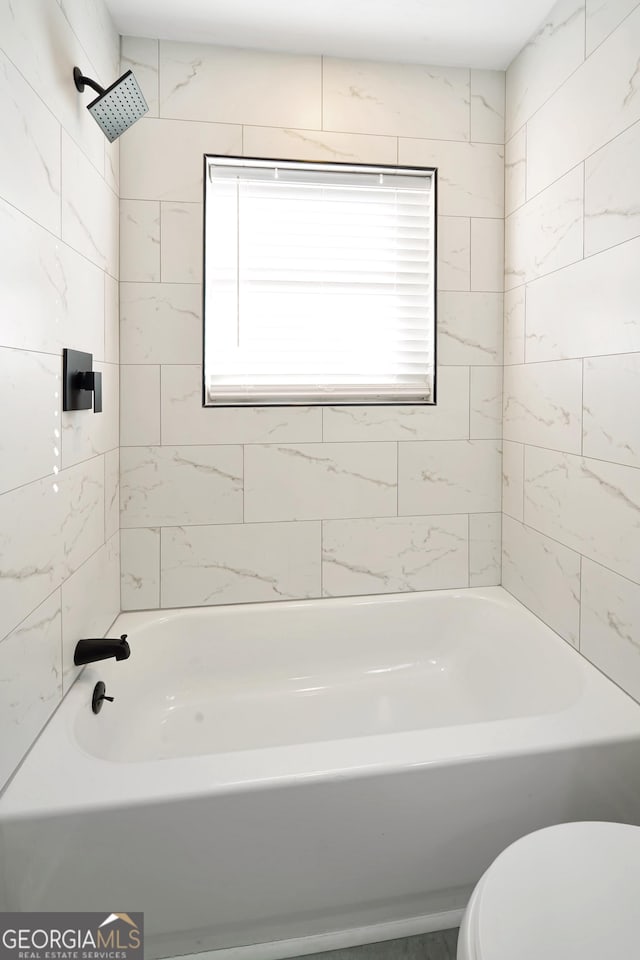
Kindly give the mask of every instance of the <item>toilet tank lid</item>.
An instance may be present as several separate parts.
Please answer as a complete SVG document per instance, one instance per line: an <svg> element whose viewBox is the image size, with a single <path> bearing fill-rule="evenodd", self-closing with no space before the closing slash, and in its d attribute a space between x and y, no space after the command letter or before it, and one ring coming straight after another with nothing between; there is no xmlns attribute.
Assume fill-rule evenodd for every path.
<svg viewBox="0 0 640 960"><path fill-rule="evenodd" d="M600 960L604 957L630 957L640 955L640 827L626 824L588 821L558 825L532 833L515 842L500 855L486 872L481 882L472 937L478 960L568 960Z"/></svg>

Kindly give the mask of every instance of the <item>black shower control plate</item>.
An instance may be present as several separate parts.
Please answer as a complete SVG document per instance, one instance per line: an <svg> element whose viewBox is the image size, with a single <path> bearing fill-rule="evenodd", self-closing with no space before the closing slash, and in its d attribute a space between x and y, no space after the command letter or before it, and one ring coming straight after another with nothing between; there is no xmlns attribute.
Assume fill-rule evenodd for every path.
<svg viewBox="0 0 640 960"><path fill-rule="evenodd" d="M93 406L93 395L92 390L83 387L83 376L93 370L93 358L92 354L65 348L63 352L63 411L90 410Z"/></svg>

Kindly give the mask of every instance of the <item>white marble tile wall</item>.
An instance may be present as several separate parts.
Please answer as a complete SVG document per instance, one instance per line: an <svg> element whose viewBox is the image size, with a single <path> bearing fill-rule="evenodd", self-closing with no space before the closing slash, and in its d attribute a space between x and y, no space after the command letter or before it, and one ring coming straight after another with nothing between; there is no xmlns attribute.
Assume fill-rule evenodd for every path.
<svg viewBox="0 0 640 960"><path fill-rule="evenodd" d="M504 73L352 61L123 38L122 64L135 70L151 108L150 114L122 137L120 163L122 604L127 609L397 591L498 583L500 578L500 454L502 367L504 167ZM206 409L201 406L201 284L202 156L205 152L317 160L438 165L440 171L439 222L439 359L438 406Z"/></svg>
<svg viewBox="0 0 640 960"><path fill-rule="evenodd" d="M640 700L640 436L636 413L640 406L640 214L640 195L635 171L640 160L640 4L635 0L560 0L539 31L507 70L506 220L504 344L503 585L634 697Z"/></svg>
<svg viewBox="0 0 640 960"><path fill-rule="evenodd" d="M107 143L74 86L71 73L74 63L106 86L116 78L119 61L119 41L103 0L63 0L59 3L25 0L0 4L0 120L6 149L0 149L0 399L4 414L0 422L0 789L27 751L74 678L73 648L82 635L105 633L119 611L118 424L118 151ZM104 413L62 413L62 348L66 346L93 353L96 369L103 373Z"/></svg>

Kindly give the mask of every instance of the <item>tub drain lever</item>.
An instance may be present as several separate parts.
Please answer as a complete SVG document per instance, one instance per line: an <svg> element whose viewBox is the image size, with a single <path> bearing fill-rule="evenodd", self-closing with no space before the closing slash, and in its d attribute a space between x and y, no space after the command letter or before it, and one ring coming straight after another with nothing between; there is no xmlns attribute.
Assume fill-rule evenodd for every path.
<svg viewBox="0 0 640 960"><path fill-rule="evenodd" d="M92 697L92 710L94 714L98 714L102 708L104 701L114 702L114 697L106 696L106 687L103 681L99 681L95 686Z"/></svg>

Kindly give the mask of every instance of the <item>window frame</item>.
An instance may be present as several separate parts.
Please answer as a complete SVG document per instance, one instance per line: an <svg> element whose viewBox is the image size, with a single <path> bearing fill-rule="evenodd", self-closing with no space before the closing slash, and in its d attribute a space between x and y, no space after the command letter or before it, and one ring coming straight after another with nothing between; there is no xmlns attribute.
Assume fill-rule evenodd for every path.
<svg viewBox="0 0 640 960"><path fill-rule="evenodd" d="M233 154L205 153L203 157L202 199L202 248L203 252L201 304L202 316L202 348L201 391L202 407L206 409L232 409L314 407L384 407L407 406L436 407L438 402L438 196L439 167L395 164L347 163L267 157L243 156ZM336 169L357 171L363 168L372 171L404 172L417 175L431 174L433 197L433 220L434 226L433 247L433 379L431 400L405 399L363 399L309 402L308 400L256 401L252 403L244 401L207 402L207 387L205 378L206 328L206 300L207 296L206 269L207 260L206 251L207 222L206 217L208 166L211 160L237 162L249 166L252 162L267 165L286 165L290 167Z"/></svg>

